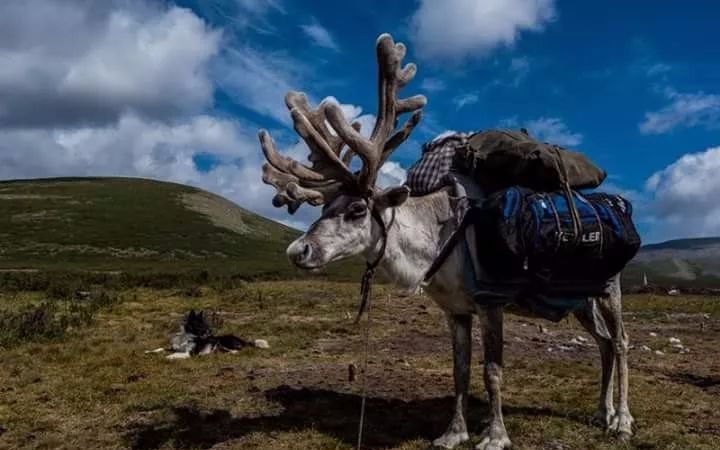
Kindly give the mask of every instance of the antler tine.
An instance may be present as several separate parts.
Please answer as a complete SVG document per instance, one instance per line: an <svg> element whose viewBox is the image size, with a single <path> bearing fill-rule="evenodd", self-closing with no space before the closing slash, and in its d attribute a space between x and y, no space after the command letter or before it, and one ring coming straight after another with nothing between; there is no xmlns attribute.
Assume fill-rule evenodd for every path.
<svg viewBox="0 0 720 450"><path fill-rule="evenodd" d="M417 109L405 123L402 129L398 131L385 143L380 164L381 165L389 158L390 154L406 140L420 121L422 118L422 111Z"/></svg>
<svg viewBox="0 0 720 450"><path fill-rule="evenodd" d="M317 181L325 181L327 177L290 158L285 157L278 152L275 146L274 142L269 134L266 130L260 130L258 134L263 152L268 162L276 168L284 172L292 174L298 178L303 179Z"/></svg>
<svg viewBox="0 0 720 450"><path fill-rule="evenodd" d="M335 179L329 178L291 159L279 154L272 139L267 131L262 130L258 133L262 148L268 162L263 165L263 182L274 186L277 192L273 199L273 205L277 207L288 206L289 213L293 214L304 201L316 206L326 203L338 193L343 183Z"/></svg>
<svg viewBox="0 0 720 450"><path fill-rule="evenodd" d="M327 142L337 156L340 152L344 144L340 138L330 132L326 124L323 108L311 109L307 96L303 92L292 91L287 93L285 99L286 105L289 111L296 109L302 113Z"/></svg>
<svg viewBox="0 0 720 450"><path fill-rule="evenodd" d="M401 43L395 43L389 34L382 34L377 41L378 83L378 109L377 120L369 140L363 138L349 126L337 102L324 102L320 108L324 107L328 121L338 135L363 161L363 166L358 183L363 190L373 189L380 168L394 150L405 141L422 117L420 110L426 103L426 97L419 95L403 99L397 99L397 92L414 78L417 68L412 62L401 68L401 62L406 53L406 47ZM413 111L414 113L402 129L391 136L397 125L397 115Z"/></svg>
<svg viewBox="0 0 720 450"><path fill-rule="evenodd" d="M286 104L290 111L295 131L303 139L310 149L309 160L314 163L312 169L319 173L335 178L339 178L351 183L355 183L355 177L346 164L339 158L344 144L340 137L331 133L326 125L325 116L322 106L315 110L311 109L305 94L297 92L289 92L286 96Z"/></svg>
<svg viewBox="0 0 720 450"><path fill-rule="evenodd" d="M316 109L312 109L305 94L289 91L285 99L293 121L294 128L310 149L309 159L312 163L312 168L280 154L268 132L262 129L258 136L267 161L263 168L263 181L274 186L277 191L272 203L276 206L287 205L290 213L294 213L303 202L318 205L329 202L343 189L349 189L364 194L373 192L379 169L395 149L406 140L421 119L421 109L426 103L425 96L415 96L403 99L397 99L397 92L414 78L417 70L415 64L400 65L407 51L403 44L394 42L390 34L383 34L378 39L376 47L378 67L378 106L377 119L369 140L360 135L360 122L349 123L337 101L331 97L324 101ZM350 168L351 160L356 154L362 159L362 168L359 174L353 173ZM397 115L409 112L413 113L400 130L396 131Z"/></svg>

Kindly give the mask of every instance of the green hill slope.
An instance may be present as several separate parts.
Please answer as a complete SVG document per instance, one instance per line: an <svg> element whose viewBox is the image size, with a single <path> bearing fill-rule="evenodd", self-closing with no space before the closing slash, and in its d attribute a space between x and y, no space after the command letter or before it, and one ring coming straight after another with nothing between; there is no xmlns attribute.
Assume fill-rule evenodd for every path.
<svg viewBox="0 0 720 450"><path fill-rule="evenodd" d="M243 209L223 198L188 186L141 179L113 178L67 178L0 182L0 269L45 269L143 271L169 271L208 270L251 275L274 272L284 275L293 271L284 254L287 243L299 235L298 231L259 216Z"/></svg>

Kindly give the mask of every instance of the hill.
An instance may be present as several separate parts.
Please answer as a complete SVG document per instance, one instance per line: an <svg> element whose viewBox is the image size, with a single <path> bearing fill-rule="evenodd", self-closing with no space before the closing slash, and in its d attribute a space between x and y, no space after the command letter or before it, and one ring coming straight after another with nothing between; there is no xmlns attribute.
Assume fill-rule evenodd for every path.
<svg viewBox="0 0 720 450"><path fill-rule="evenodd" d="M624 275L626 285L641 284L643 273L647 274L648 280L651 284L668 286L707 287L720 287L720 238L699 238L697 239L682 239L644 246L634 260L630 263Z"/></svg>
<svg viewBox="0 0 720 450"><path fill-rule="evenodd" d="M299 235L298 231L250 212L219 196L184 185L141 179L119 178L65 178L0 182L0 257L0 269L15 269L119 271L168 271L209 270L250 275L273 273L286 274L293 271L284 253L288 243Z"/></svg>
<svg viewBox="0 0 720 450"><path fill-rule="evenodd" d="M299 273L286 260L285 247L301 232L250 212L217 195L180 184L133 178L56 178L55 179L0 181L0 270L20 270L24 269L144 272L163 272L170 273L206 270L214 273L250 276L294 276ZM652 284L700 287L720 287L720 238L677 240L644 246L623 274L625 286L640 285L644 273ZM355 262L332 266L329 274L332 278L357 280L362 270Z"/></svg>

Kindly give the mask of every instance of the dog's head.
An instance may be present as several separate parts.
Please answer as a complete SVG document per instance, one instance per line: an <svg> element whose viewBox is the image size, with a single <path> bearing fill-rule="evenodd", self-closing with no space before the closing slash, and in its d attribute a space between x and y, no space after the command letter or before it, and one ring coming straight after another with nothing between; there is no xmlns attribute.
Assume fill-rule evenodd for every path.
<svg viewBox="0 0 720 450"><path fill-rule="evenodd" d="M188 315L183 326L183 332L202 338L209 337L211 334L211 330L209 325L205 318L203 310L198 313L197 314L193 308Z"/></svg>

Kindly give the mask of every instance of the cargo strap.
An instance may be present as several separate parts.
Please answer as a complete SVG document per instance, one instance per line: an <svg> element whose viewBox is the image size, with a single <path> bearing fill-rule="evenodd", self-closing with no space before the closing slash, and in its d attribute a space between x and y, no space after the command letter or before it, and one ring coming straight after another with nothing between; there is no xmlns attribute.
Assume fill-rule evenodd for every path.
<svg viewBox="0 0 720 450"><path fill-rule="evenodd" d="M471 222L473 217L472 214L474 210L471 205L467 210L465 216L460 223L457 228L446 241L441 248L437 256L433 261L430 268L427 270L422 282L428 282L436 273L444 263L462 237L464 232Z"/></svg>
<svg viewBox="0 0 720 450"><path fill-rule="evenodd" d="M560 153L559 147L553 146L555 154L554 162L560 178L561 187L566 198L571 215L573 231L572 241L577 244L582 234L582 226L574 199L574 195L569 183L569 179L565 165Z"/></svg>

